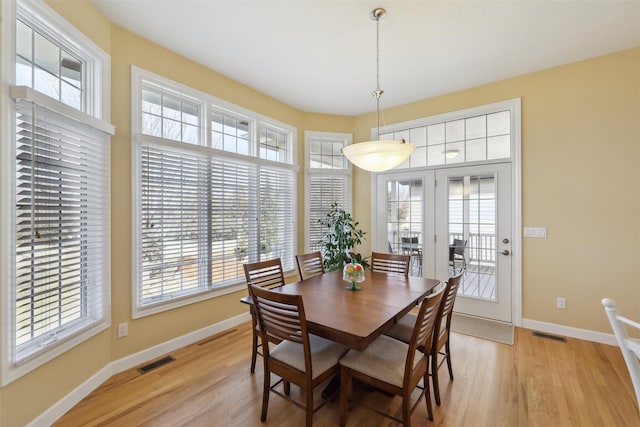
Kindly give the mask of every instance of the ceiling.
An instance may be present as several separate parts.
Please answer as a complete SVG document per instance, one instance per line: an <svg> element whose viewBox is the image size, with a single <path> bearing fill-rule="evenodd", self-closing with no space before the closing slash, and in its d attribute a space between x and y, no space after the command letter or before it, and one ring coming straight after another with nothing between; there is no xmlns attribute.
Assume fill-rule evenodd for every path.
<svg viewBox="0 0 640 427"><path fill-rule="evenodd" d="M369 16L374 7L384 7L388 13L380 23L380 86L385 92L381 100L382 109L633 47L640 46L640 0L440 0L92 0L99 10L113 22L137 34L303 111L344 115L355 115L375 111L375 100L371 95L376 86L376 24Z"/></svg>

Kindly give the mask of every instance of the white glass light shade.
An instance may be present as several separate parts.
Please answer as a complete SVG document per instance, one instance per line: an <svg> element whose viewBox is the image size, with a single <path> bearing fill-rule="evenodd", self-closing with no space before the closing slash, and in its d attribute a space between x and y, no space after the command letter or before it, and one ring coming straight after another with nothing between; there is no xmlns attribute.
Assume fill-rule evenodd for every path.
<svg viewBox="0 0 640 427"><path fill-rule="evenodd" d="M373 141L363 142L345 146L342 151L349 161L362 169L373 172L382 172L393 168L399 165L406 160L415 149L414 145L407 142L386 140L387 141Z"/></svg>

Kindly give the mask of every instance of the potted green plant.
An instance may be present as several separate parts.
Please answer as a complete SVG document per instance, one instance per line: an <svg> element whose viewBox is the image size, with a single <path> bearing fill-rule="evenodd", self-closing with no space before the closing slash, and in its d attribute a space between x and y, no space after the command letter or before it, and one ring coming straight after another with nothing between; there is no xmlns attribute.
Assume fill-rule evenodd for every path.
<svg viewBox="0 0 640 427"><path fill-rule="evenodd" d="M341 270L346 263L353 262L359 263L366 268L369 266L367 259L360 254L352 251L354 247L361 244L365 234L363 230L359 228L359 223L352 218L351 214L338 206L337 203L332 203L330 212L325 217L319 221L324 230L323 236L320 242L321 246L320 250L323 257L326 272L329 271Z"/></svg>

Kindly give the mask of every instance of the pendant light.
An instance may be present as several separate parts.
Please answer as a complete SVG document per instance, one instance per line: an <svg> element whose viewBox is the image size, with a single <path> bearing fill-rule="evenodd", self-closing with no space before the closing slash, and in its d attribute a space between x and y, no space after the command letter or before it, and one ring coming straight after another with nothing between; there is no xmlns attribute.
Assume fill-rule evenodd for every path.
<svg viewBox="0 0 640 427"><path fill-rule="evenodd" d="M380 61L379 56L379 23L386 13L385 9L381 8L376 8L371 13L371 19L376 21L376 90L372 93L376 100L376 115L377 119L376 123L377 131L376 135L377 141L372 141L362 142L345 146L342 150L343 153L350 162L362 169L372 172L379 172L391 169L401 164L408 158L415 148L414 144L406 143L405 141L379 140L380 136L380 98L384 92L380 89L379 78Z"/></svg>

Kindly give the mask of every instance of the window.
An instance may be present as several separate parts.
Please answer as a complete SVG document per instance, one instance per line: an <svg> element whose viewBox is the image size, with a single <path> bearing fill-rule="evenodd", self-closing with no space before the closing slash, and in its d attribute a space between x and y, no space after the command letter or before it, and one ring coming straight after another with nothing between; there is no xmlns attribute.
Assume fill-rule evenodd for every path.
<svg viewBox="0 0 640 427"><path fill-rule="evenodd" d="M306 189L305 193L306 219L306 247L308 251L319 250L323 231L319 221L324 218L330 210L333 203L337 203L341 207L349 210L351 205L351 169L341 151L344 146L351 143L351 135L345 134L313 132L305 132Z"/></svg>
<svg viewBox="0 0 640 427"><path fill-rule="evenodd" d="M493 161L497 160L509 161L512 155L511 150L513 110L509 102L503 102L474 109L425 119L403 124L399 124L388 127L386 133L381 134L381 139L405 140L414 144L416 148L410 157L399 168L436 167L446 165L458 165L464 163Z"/></svg>
<svg viewBox="0 0 640 427"><path fill-rule="evenodd" d="M3 63L14 65L15 85L3 98L7 113L3 118L12 135L8 139L12 148L2 151L2 169L12 173L2 190L3 212L16 211L7 221L10 238L2 238L5 251L9 255L11 268L5 269L3 299L10 302L4 306L3 323L11 326L3 330L3 385L39 366L109 326L110 253L109 222L109 137L115 129L101 118L102 111L109 111L109 100L100 97L108 83L102 77L108 77L109 57L84 36L42 3L34 1L18 1L15 10L3 6L3 16L14 16L13 25L3 24L3 36L14 41L15 50L3 51Z"/></svg>
<svg viewBox="0 0 640 427"><path fill-rule="evenodd" d="M191 102L172 95L163 93L152 89L142 89L142 121L143 125L142 132L144 134L187 143L200 144L201 139L200 130L201 106L196 102Z"/></svg>
<svg viewBox="0 0 640 427"><path fill-rule="evenodd" d="M293 270L295 233L295 166L291 165L294 129L134 67L132 72L134 81L133 98L139 100L138 111L134 108L133 115L135 147L134 194L137 215L134 251L137 255L134 270L134 317L139 317L241 289L244 285L243 263L279 257L285 270Z"/></svg>

